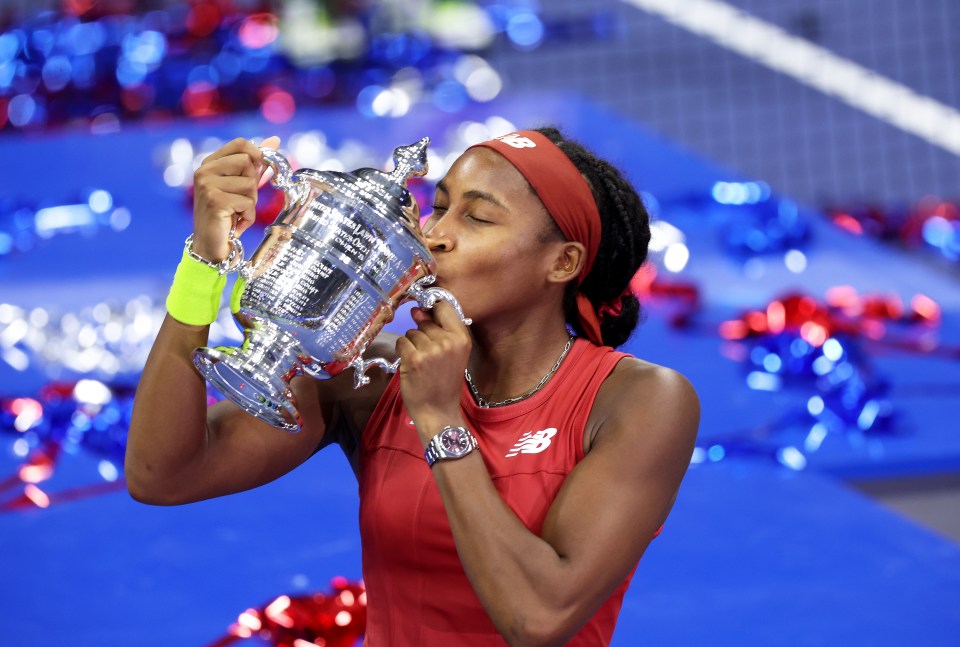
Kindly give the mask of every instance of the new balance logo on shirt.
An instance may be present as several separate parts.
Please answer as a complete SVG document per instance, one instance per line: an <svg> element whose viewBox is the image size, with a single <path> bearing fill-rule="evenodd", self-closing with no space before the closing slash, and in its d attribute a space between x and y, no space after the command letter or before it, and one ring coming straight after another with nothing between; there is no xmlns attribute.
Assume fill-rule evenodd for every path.
<svg viewBox="0 0 960 647"><path fill-rule="evenodd" d="M557 428L548 428L543 430L527 432L523 434L505 456L508 457L514 457L521 453L526 454L535 454L543 452L551 443L551 438L555 436L557 432Z"/></svg>

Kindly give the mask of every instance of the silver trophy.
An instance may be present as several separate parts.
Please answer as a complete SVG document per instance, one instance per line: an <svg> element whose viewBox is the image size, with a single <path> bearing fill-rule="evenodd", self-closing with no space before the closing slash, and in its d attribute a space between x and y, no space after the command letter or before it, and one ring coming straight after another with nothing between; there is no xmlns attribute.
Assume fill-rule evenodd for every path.
<svg viewBox="0 0 960 647"><path fill-rule="evenodd" d="M345 173L302 169L293 174L287 160L274 149L262 148L265 162L274 170L273 184L285 193L285 205L250 260L242 264L231 301L236 322L245 332L241 347L198 348L193 355L194 364L211 384L243 409L274 426L289 431L299 430L302 422L288 382L301 373L321 378L333 377L353 367L355 388L370 382L364 372L373 365L394 373L400 361L390 362L382 358L363 359L362 354L402 302L415 299L422 308L430 308L439 300L450 301L465 324L469 324L455 298L444 289L433 287L435 264L419 227L419 206L405 186L408 178L426 174L428 137L394 151L395 169L389 173L367 168Z"/></svg>

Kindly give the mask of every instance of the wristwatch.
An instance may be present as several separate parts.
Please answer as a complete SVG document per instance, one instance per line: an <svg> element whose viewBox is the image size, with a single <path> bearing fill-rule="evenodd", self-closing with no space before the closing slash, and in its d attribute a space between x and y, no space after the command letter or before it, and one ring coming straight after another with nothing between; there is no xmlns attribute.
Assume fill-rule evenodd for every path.
<svg viewBox="0 0 960 647"><path fill-rule="evenodd" d="M448 426L433 437L426 447L425 452L425 458L430 468L438 460L462 458L478 447L477 440L466 427L454 426Z"/></svg>

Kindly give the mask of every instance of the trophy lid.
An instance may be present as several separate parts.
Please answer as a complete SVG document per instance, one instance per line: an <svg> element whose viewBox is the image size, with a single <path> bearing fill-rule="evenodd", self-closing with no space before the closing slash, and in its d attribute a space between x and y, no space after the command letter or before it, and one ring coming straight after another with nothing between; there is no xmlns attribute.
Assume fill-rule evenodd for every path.
<svg viewBox="0 0 960 647"><path fill-rule="evenodd" d="M303 234L326 236L323 232L329 223L323 218L317 218L311 206L319 193L328 196L324 201L326 208L338 208L342 213L355 212L362 217L360 222L380 239L386 237L385 231L394 230L404 236L412 236L410 243L424 259L430 257L422 238L419 225L419 206L407 186L408 179L425 175L428 170L427 149L431 138L425 137L411 145L397 147L393 152L394 170L387 172L372 168L360 168L351 172L325 171L301 168L282 186L287 194L287 200L275 223L293 225ZM333 207L330 197L340 206Z"/></svg>
<svg viewBox="0 0 960 647"><path fill-rule="evenodd" d="M430 137L424 137L420 140L410 145L397 147L393 152L394 169L389 175L390 180L398 184L405 186L410 177L423 177L428 171L427 151L430 141Z"/></svg>
<svg viewBox="0 0 960 647"><path fill-rule="evenodd" d="M372 168L360 168L351 172L325 171L304 168L297 171L294 175L292 184L303 180L316 183L342 193L347 200L361 199L368 202L379 203L379 207L384 207L384 203L406 202L410 199L407 193L407 182L412 177L423 177L428 171L428 162L427 151L430 141L430 137L425 137L410 145L397 147L393 152L394 170L387 172ZM392 205L386 211L392 210Z"/></svg>

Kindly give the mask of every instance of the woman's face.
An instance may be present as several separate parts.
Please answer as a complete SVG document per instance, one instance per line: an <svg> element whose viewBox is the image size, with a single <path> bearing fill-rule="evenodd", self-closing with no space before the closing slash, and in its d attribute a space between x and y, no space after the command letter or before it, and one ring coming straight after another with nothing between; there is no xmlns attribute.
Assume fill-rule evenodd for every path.
<svg viewBox="0 0 960 647"><path fill-rule="evenodd" d="M437 263L437 285L451 291L461 303L466 315L478 321L527 309L535 297L543 298L548 276L563 240L549 236L552 219L520 172L496 152L485 148L472 148L462 155L438 184L432 212L424 226L427 241Z"/></svg>

